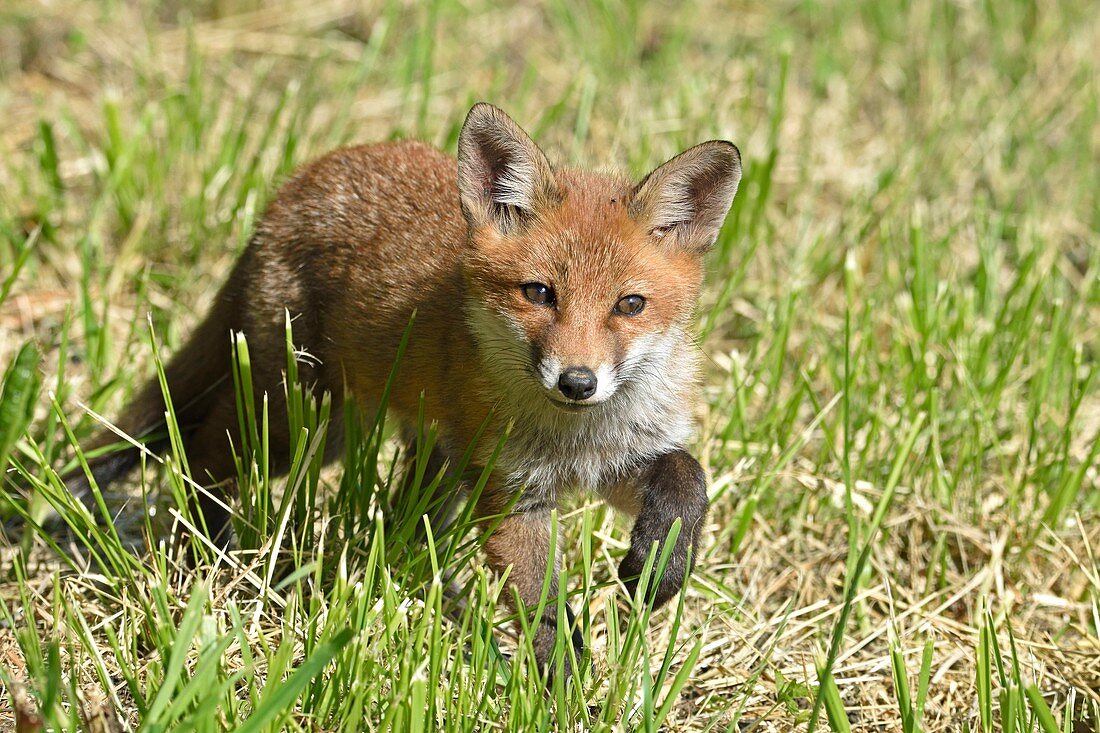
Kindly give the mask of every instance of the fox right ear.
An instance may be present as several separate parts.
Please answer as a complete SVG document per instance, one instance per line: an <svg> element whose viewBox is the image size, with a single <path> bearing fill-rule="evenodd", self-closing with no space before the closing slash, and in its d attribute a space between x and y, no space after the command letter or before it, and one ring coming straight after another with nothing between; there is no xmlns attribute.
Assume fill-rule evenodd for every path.
<svg viewBox="0 0 1100 733"><path fill-rule="evenodd" d="M474 227L491 225L504 234L526 223L539 209L554 204L560 196L550 165L545 155L524 131L501 110L487 103L478 103L468 113L460 134L458 144L458 180L462 210L469 224Z"/></svg>
<svg viewBox="0 0 1100 733"><path fill-rule="evenodd" d="M631 209L636 219L644 224L654 237L661 239L669 237L681 247L696 253L703 253L713 246L736 193L741 176L741 161L738 149L731 142L716 140L697 145L671 159L649 174L635 189Z"/></svg>

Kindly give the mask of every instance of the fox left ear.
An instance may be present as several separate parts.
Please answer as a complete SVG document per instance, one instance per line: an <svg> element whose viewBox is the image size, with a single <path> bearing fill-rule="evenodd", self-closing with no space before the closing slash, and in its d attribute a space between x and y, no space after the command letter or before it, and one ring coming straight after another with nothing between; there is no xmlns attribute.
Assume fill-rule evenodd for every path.
<svg viewBox="0 0 1100 733"><path fill-rule="evenodd" d="M458 181L462 211L471 226L493 225L501 233L508 233L532 219L539 210L554 204L559 199L559 192L549 163L544 153L518 125L500 109L486 103L478 103L470 110L460 133L458 144Z"/></svg>
<svg viewBox="0 0 1100 733"><path fill-rule="evenodd" d="M674 237L677 245L700 255L713 246L736 193L741 176L741 161L739 151L732 143L724 141L709 141L691 148L668 161L649 174L636 187L631 205L634 218L648 228L651 234L658 238Z"/></svg>

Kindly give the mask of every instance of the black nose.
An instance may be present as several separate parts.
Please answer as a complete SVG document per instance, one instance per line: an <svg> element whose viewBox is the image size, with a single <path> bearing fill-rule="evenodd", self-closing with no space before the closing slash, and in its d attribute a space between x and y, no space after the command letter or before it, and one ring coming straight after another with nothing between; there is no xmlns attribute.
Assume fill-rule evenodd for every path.
<svg viewBox="0 0 1100 733"><path fill-rule="evenodd" d="M558 379L558 387L562 394L571 400L584 400L590 398L597 390L597 379L592 370L585 367L569 367L564 370Z"/></svg>

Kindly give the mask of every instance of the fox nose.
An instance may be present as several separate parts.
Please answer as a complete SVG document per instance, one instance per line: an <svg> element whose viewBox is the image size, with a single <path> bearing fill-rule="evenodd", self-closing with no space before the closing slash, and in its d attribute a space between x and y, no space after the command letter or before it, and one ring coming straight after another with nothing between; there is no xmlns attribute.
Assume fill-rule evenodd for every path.
<svg viewBox="0 0 1100 733"><path fill-rule="evenodd" d="M561 374L558 381L558 388L565 397L574 400L585 400L595 394L597 387L597 378L593 371L585 367L568 367Z"/></svg>

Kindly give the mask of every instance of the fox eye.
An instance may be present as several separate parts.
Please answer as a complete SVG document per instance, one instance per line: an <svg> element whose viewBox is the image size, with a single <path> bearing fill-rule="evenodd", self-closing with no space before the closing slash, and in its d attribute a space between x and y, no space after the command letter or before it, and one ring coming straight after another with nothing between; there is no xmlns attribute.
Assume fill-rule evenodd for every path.
<svg viewBox="0 0 1100 733"><path fill-rule="evenodd" d="M531 302L538 305L551 306L555 304L556 300L554 290L549 286L542 283L532 282L521 286L522 291L526 299Z"/></svg>
<svg viewBox="0 0 1100 733"><path fill-rule="evenodd" d="M619 314L629 316L635 316L644 309L646 302L645 298L640 295L634 294L623 297L619 300L615 306L614 311Z"/></svg>

